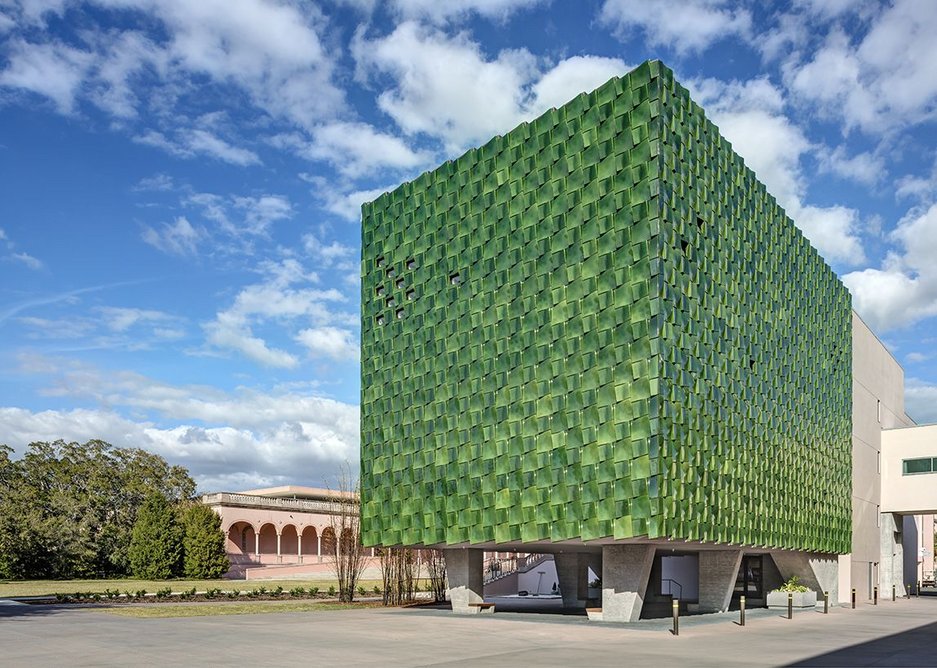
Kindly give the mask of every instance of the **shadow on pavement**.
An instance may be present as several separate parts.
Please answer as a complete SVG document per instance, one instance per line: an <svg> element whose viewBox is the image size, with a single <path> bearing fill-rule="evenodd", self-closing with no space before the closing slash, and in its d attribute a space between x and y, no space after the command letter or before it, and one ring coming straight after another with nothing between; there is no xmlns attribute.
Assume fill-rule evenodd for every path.
<svg viewBox="0 0 937 668"><path fill-rule="evenodd" d="M937 666L937 623L931 623L903 632L879 638L815 656L787 665L791 667L810 667L895 666Z"/></svg>

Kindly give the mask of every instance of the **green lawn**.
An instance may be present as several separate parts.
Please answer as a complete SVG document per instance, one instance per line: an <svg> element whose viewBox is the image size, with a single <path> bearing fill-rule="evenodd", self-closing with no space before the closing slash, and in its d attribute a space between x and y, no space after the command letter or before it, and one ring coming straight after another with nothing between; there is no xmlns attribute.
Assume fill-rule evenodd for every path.
<svg viewBox="0 0 937 668"><path fill-rule="evenodd" d="M142 590L152 593L167 586L172 588L173 592L179 592L195 587L199 593L211 588L217 588L227 591L238 589L243 593L263 586L269 591L281 586L286 592L295 587L318 587L321 592L327 592L330 586L337 586L337 580L327 579L303 580L174 580L152 581L129 579L97 580L54 580L0 581L0 598L8 597L50 595L57 593L73 594L78 593L103 593L105 589L134 592ZM381 580L360 580L359 585L371 592L373 587L382 585Z"/></svg>
<svg viewBox="0 0 937 668"><path fill-rule="evenodd" d="M262 602L198 603L176 604L151 604L105 608L96 610L119 616L141 618L160 618L229 615L258 614L288 612L314 612L334 610L357 609L368 607L380 607L380 603L363 603L345 604L325 602L305 601L286 602L266 601Z"/></svg>

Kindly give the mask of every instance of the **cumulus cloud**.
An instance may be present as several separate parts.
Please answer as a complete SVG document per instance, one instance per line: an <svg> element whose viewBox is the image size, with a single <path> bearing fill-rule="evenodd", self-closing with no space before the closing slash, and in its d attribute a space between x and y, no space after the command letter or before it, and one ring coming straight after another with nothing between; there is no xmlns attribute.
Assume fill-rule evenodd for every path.
<svg viewBox="0 0 937 668"><path fill-rule="evenodd" d="M855 308L874 330L882 332L910 325L923 319L937 315L937 264L933 261L937 254L937 203L924 210L915 209L902 219L888 237L899 249L887 255L880 268L870 268L846 274L842 279L852 293Z"/></svg>
<svg viewBox="0 0 937 668"><path fill-rule="evenodd" d="M893 3L877 5L878 12L870 19L870 29L856 37L846 34L840 27L834 27L819 48L804 52L796 51L785 65L787 86L797 98L828 116L843 119L847 129L855 128L874 133L885 131L933 117L937 108L937 72L931 65L937 58L937 42L933 39L937 26L937 4L915 0L898 0Z"/></svg>
<svg viewBox="0 0 937 668"><path fill-rule="evenodd" d="M660 0L653 2L638 0L605 0L599 17L603 23L613 27L623 39L631 30L638 29L644 32L650 44L671 47L678 53L701 51L717 41L733 36L748 37L751 31L752 17L748 9L735 7L725 0Z"/></svg>
<svg viewBox="0 0 937 668"><path fill-rule="evenodd" d="M75 98L92 63L94 55L58 42L42 43L31 43L18 38L9 45L8 66L0 74L0 86L31 92L47 98L52 101L61 113L70 114L75 110Z"/></svg>
<svg viewBox="0 0 937 668"><path fill-rule="evenodd" d="M358 465L358 408L335 400L289 389L266 392L243 390L231 394L203 386L175 386L129 371L105 371L72 361L44 359L37 365L53 375L48 393L55 396L76 398L97 403L97 408L36 411L14 407L0 407L0 441L20 450L31 441L63 439L81 441L100 437L118 446L143 448L164 456L168 461L188 467L204 492L286 482L306 481L320 484L328 482L343 464ZM145 417L130 419L121 414L123 409ZM27 363L35 373L36 360Z"/></svg>
<svg viewBox="0 0 937 668"><path fill-rule="evenodd" d="M410 21L400 24L391 34L371 40L359 32L353 44L360 79L389 75L394 84L378 95L378 105L408 135L423 134L442 141L447 152L453 153L507 131L551 106L565 103L579 93L592 90L613 76L627 72L627 66L618 59L584 56L571 57L547 68L526 49L503 50L490 59L466 33L452 35Z"/></svg>
<svg viewBox="0 0 937 668"><path fill-rule="evenodd" d="M333 327L315 327L300 331L295 339L306 348L312 357L328 357L338 360L357 359L359 351L359 344L349 330Z"/></svg>

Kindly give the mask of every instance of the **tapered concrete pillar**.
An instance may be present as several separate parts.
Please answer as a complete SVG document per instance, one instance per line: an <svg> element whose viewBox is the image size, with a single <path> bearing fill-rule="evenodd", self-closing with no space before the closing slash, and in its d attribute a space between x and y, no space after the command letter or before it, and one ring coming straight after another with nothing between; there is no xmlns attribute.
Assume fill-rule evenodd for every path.
<svg viewBox="0 0 937 668"><path fill-rule="evenodd" d="M602 547L602 621L634 622L639 620L654 557L655 551L654 546L640 545L613 545Z"/></svg>
<svg viewBox="0 0 937 668"><path fill-rule="evenodd" d="M699 594L698 603L700 612L723 612L728 610L738 573L742 557L742 550L700 550L699 555Z"/></svg>
<svg viewBox="0 0 937 668"><path fill-rule="evenodd" d="M573 608L584 607L584 602L580 598L579 590L580 580L580 554L573 552L564 552L553 555L564 608Z"/></svg>
<svg viewBox="0 0 937 668"><path fill-rule="evenodd" d="M449 585L448 593L453 613L464 614L473 614L478 612L478 608L472 607L468 604L483 602L483 551L478 549L443 549Z"/></svg>
<svg viewBox="0 0 937 668"><path fill-rule="evenodd" d="M838 572L839 566L839 560L838 555L832 555L813 553L789 551L771 553L771 555L783 579L787 580L796 575L800 583L817 592L818 600L822 600L823 592L828 590L831 602L839 600L838 592L839 580Z"/></svg>

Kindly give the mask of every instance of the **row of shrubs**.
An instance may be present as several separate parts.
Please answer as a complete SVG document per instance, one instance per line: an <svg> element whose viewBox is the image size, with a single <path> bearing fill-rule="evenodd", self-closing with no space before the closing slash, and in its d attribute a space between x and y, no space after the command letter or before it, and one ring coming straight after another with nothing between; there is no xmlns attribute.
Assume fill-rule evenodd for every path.
<svg viewBox="0 0 937 668"><path fill-rule="evenodd" d="M238 599L243 596L251 599L288 597L293 598L335 598L338 593L335 586L330 586L326 592L320 592L319 587L294 587L287 591L281 586L268 590L264 585L254 589L243 591L237 589L223 590L219 588L211 588L199 594L195 587L174 593L170 587L159 589L152 596L144 589L133 591L128 590L106 589L102 592L54 593L55 601L62 603L95 602L112 601L110 602L137 602L175 600L190 600L194 599L205 600ZM381 595L381 587L375 586L370 593L362 586L358 586L357 590L358 596Z"/></svg>

